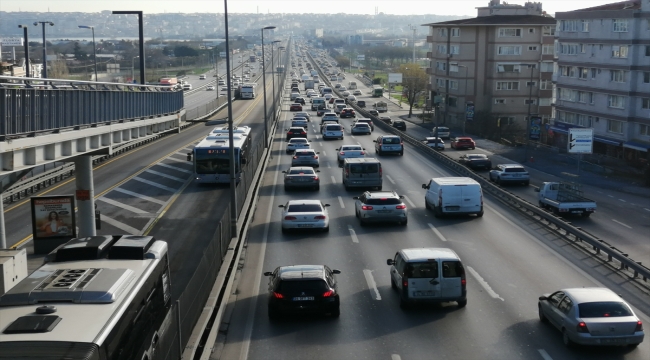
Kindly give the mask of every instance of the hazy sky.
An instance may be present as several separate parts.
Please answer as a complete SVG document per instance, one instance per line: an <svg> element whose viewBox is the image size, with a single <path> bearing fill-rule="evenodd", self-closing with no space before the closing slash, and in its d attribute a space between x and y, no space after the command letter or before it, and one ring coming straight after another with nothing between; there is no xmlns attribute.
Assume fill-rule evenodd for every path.
<svg viewBox="0 0 650 360"><path fill-rule="evenodd" d="M448 15L461 15L476 16L476 7L488 5L488 0L478 1L470 0L308 0L228 0L228 13L335 13L358 14L374 14L377 6L379 12L397 15L427 14ZM75 12L98 12L104 10L141 10L147 13L179 12L188 13L224 13L224 1L220 0L63 0L0 0L0 11ZM550 14L616 2L617 0L604 1L600 0L543 0L543 10ZM508 3L524 5L525 0L515 0Z"/></svg>

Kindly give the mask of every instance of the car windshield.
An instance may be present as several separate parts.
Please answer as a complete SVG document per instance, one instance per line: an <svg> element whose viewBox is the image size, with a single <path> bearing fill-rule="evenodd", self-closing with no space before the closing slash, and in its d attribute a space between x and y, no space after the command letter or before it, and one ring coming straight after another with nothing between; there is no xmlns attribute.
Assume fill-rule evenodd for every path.
<svg viewBox="0 0 650 360"><path fill-rule="evenodd" d="M523 168L507 168L506 167L505 172L525 172L527 171Z"/></svg>
<svg viewBox="0 0 650 360"><path fill-rule="evenodd" d="M433 261L429 262L408 263L405 271L407 278L438 278L438 265L437 261Z"/></svg>
<svg viewBox="0 0 650 360"><path fill-rule="evenodd" d="M342 151L357 150L361 150L363 149L359 146L345 146L341 148Z"/></svg>
<svg viewBox="0 0 650 360"><path fill-rule="evenodd" d="M315 154L315 152L313 151L300 151L295 153L295 156L314 156Z"/></svg>
<svg viewBox="0 0 650 360"><path fill-rule="evenodd" d="M355 124L355 127L361 128L365 128L363 127L367 128L368 126L368 125L364 123L362 124Z"/></svg>
<svg viewBox="0 0 650 360"><path fill-rule="evenodd" d="M291 280L287 281L281 281L279 287L278 291L291 293L295 292L314 291L324 292L329 288L324 280Z"/></svg>
<svg viewBox="0 0 650 360"><path fill-rule="evenodd" d="M400 144L401 142L399 138L384 138L383 141L384 144Z"/></svg>
<svg viewBox="0 0 650 360"><path fill-rule="evenodd" d="M340 131L341 129L340 125L329 125L331 126L327 126L326 129L328 131Z"/></svg>
<svg viewBox="0 0 650 360"><path fill-rule="evenodd" d="M471 140L469 139L458 139L458 142L471 142Z"/></svg>
<svg viewBox="0 0 650 360"><path fill-rule="evenodd" d="M471 160L482 160L487 159L487 156L483 155L468 155L467 158Z"/></svg>
<svg viewBox="0 0 650 360"><path fill-rule="evenodd" d="M378 173L379 171L379 165L377 164L352 164L350 167L350 172L354 174L374 173Z"/></svg>
<svg viewBox="0 0 650 360"><path fill-rule="evenodd" d="M401 204L401 200L400 199L392 198L379 198L377 199L368 199L364 202L369 205L396 205Z"/></svg>
<svg viewBox="0 0 650 360"><path fill-rule="evenodd" d="M448 128L444 127L439 127L438 126L437 131L444 132L448 132L449 130Z"/></svg>
<svg viewBox="0 0 650 360"><path fill-rule="evenodd" d="M299 175L303 174L308 175L313 175L314 173L315 172L311 169L294 169L289 171L289 175Z"/></svg>
<svg viewBox="0 0 650 360"><path fill-rule="evenodd" d="M578 305L579 313L578 317L583 318L615 317L633 316L630 309L625 303L621 302L591 302L589 303L582 303Z"/></svg>
<svg viewBox="0 0 650 360"><path fill-rule="evenodd" d="M296 204L292 205L289 205L288 212L292 213L297 212L321 212L322 208L320 204Z"/></svg>

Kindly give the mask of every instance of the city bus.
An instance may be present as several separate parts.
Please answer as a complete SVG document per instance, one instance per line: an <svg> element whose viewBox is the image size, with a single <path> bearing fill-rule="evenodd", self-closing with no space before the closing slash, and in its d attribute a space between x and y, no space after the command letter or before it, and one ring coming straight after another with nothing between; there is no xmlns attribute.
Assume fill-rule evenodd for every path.
<svg viewBox="0 0 650 360"><path fill-rule="evenodd" d="M381 97L383 96L383 92L384 90L382 86L378 85L374 85L372 89L372 97Z"/></svg>
<svg viewBox="0 0 650 360"><path fill-rule="evenodd" d="M224 184L230 183L230 145L228 133L212 133L194 147L192 153L188 154L188 160L193 161L193 165L195 177L198 183L211 183L215 184L219 183ZM241 180L242 165L246 165L251 145L251 136L243 133L233 133L233 141L235 168L235 177L237 182Z"/></svg>
<svg viewBox="0 0 650 360"><path fill-rule="evenodd" d="M249 60L251 63L256 62L256 55L250 55Z"/></svg>
<svg viewBox="0 0 650 360"><path fill-rule="evenodd" d="M150 236L118 235L103 235L84 238L75 238L48 254L41 266L0 297L0 360L12 359L127 360L150 360L165 359L175 341L170 326L172 322L170 269L167 243Z"/></svg>
<svg viewBox="0 0 650 360"><path fill-rule="evenodd" d="M279 73L285 72L284 71L285 68L284 65L280 65L278 67L277 65L276 71Z"/></svg>
<svg viewBox="0 0 650 360"><path fill-rule="evenodd" d="M240 98L243 99L254 99L256 96L255 88L256 88L255 84L247 83L240 86Z"/></svg>

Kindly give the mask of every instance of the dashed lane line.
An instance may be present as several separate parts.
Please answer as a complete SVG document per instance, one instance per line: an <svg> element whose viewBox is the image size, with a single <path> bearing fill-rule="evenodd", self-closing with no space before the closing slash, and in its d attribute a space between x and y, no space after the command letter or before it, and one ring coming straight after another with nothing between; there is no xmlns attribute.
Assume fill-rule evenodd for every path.
<svg viewBox="0 0 650 360"><path fill-rule="evenodd" d="M388 175L386 175L386 178L394 185L397 183Z"/></svg>
<svg viewBox="0 0 650 360"><path fill-rule="evenodd" d="M546 360L553 360L553 358L543 349L538 349L538 351L543 359Z"/></svg>
<svg viewBox="0 0 650 360"><path fill-rule="evenodd" d="M137 193L118 187L119 188L112 189L114 190L131 196L140 198L144 200L156 203L161 205L165 205L166 203L165 201L161 200L151 197Z"/></svg>
<svg viewBox="0 0 650 360"><path fill-rule="evenodd" d="M632 229L632 227L626 224L614 219L612 219L612 221L617 223L621 225L630 229Z"/></svg>
<svg viewBox="0 0 650 360"><path fill-rule="evenodd" d="M401 359L400 355L396 354L392 354L391 356L391 360L401 360Z"/></svg>
<svg viewBox="0 0 650 360"><path fill-rule="evenodd" d="M193 171L176 166L170 165L163 163L158 163L157 165L170 169L174 169L173 170L191 174Z"/></svg>
<svg viewBox="0 0 650 360"><path fill-rule="evenodd" d="M357 236L355 231L351 225L348 225L348 229L353 242L355 243L359 243L359 240Z"/></svg>
<svg viewBox="0 0 650 360"><path fill-rule="evenodd" d="M149 173L162 177L176 181L184 183L187 179L184 179L170 175L164 173L149 169L148 168L145 172Z"/></svg>
<svg viewBox="0 0 650 360"><path fill-rule="evenodd" d="M448 240L438 231L433 224L429 223L428 224L428 225L431 229L441 240L446 242Z"/></svg>
<svg viewBox="0 0 650 360"><path fill-rule="evenodd" d="M343 198L340 196L338 196L338 198L341 208L345 208L344 201L343 203Z"/></svg>
<svg viewBox="0 0 650 360"><path fill-rule="evenodd" d="M379 292L375 281L372 274L372 270L364 269L363 272L369 289L371 294L371 297L375 300L381 300L381 296Z"/></svg>
<svg viewBox="0 0 650 360"><path fill-rule="evenodd" d="M413 201L412 201L406 196L404 196L404 199L408 202L411 207L415 208L416 206Z"/></svg>
<svg viewBox="0 0 650 360"><path fill-rule="evenodd" d="M496 293L490 286L472 267L468 266L468 270L490 296L495 299L499 299L502 301L506 301Z"/></svg>
<svg viewBox="0 0 650 360"><path fill-rule="evenodd" d="M103 197L98 198L98 201L99 200L112 205L123 209L137 214L147 214L149 213L145 211L135 207L122 203L109 198Z"/></svg>
<svg viewBox="0 0 650 360"><path fill-rule="evenodd" d="M334 176L331 176L332 182L332 183L336 183L336 180Z"/></svg>

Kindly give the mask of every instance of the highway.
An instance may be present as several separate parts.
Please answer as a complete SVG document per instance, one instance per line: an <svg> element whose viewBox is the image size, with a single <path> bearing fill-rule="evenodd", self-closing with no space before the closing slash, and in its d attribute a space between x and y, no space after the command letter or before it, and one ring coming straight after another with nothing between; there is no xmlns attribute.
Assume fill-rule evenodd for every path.
<svg viewBox="0 0 650 360"><path fill-rule="evenodd" d="M404 156L381 156L385 190L394 190L405 197L410 219L407 227L383 225L361 228L354 214L352 197L361 191L345 191L341 183L341 170L336 163L336 148L344 144L361 144L375 157L372 140L383 131L376 129L372 136L352 136L346 129L345 140L324 141L318 137L318 120L309 124L309 136L315 149L320 152L320 191L284 191L281 171L289 167L291 157L284 152L285 142L282 134L275 134L272 158L265 173L255 216L249 233L245 259L230 300L232 315L224 320L225 338L221 353L212 356L221 359L510 359L644 359L650 358L650 346L647 341L636 349L618 348L565 348L558 331L540 322L537 316L537 296L567 287L606 286L614 290L635 307L637 314L647 325L650 306L647 294L628 280L613 274L609 269L526 218L486 196L484 217L435 218L424 206L422 184L432 177L455 175L407 145ZM454 304L400 310L398 296L391 288L386 259L392 258L397 250L411 247L449 247L459 254L468 272L468 306L459 310ZM267 279L261 274L279 266L294 264L324 264L342 271L337 277L341 302L341 317L337 319L290 317L273 324L267 318ZM329 204L330 233L302 233L283 235L280 228L280 206L290 199L319 199ZM284 93L283 114L285 125L290 118L288 93ZM342 119L348 130L352 120Z"/></svg>

